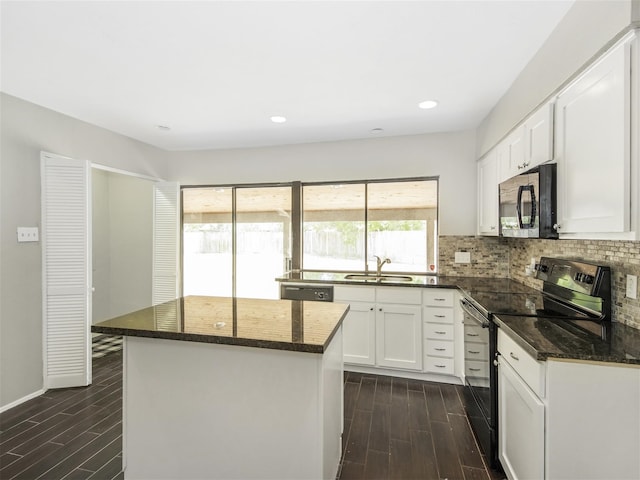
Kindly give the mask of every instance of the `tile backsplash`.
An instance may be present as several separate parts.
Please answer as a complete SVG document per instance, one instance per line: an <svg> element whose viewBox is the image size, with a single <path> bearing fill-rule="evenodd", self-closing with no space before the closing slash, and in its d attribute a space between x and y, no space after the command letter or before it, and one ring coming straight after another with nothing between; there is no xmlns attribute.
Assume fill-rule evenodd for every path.
<svg viewBox="0 0 640 480"><path fill-rule="evenodd" d="M610 266L612 274L613 320L635 327L640 329L640 300L625 298L626 274L640 276L640 242L592 240L547 240L525 239L505 239L493 237L458 236L441 236L439 240L439 262L440 274L456 276L479 276L490 275L498 277L508 277L535 288L541 289L541 282L525 274L525 266L529 264L532 258L538 259L542 256L580 259L591 262ZM454 264L454 255L456 251L471 252L471 264Z"/></svg>

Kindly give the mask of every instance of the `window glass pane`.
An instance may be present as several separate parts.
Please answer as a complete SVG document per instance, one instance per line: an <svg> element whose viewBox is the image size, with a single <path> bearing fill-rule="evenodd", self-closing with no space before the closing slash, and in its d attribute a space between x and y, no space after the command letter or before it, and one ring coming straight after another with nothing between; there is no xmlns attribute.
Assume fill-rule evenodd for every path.
<svg viewBox="0 0 640 480"><path fill-rule="evenodd" d="M365 266L365 184L333 184L331 185L308 185L303 187L303 268L321 270L363 270Z"/></svg>
<svg viewBox="0 0 640 480"><path fill-rule="evenodd" d="M370 260L369 268L375 271L376 265L374 255L390 259L391 263L384 265L384 271L407 272L420 272L435 271L435 247L432 241L437 218L437 180L432 180L419 181L368 183L368 194L367 240ZM434 269L427 267L433 264Z"/></svg>
<svg viewBox="0 0 640 480"><path fill-rule="evenodd" d="M189 188L182 190L183 200L183 295L191 295L232 296L232 188Z"/></svg>
<svg viewBox="0 0 640 480"><path fill-rule="evenodd" d="M291 187L276 187L236 188L236 296L248 298L279 298L279 284L274 280L287 270L286 261L291 255Z"/></svg>

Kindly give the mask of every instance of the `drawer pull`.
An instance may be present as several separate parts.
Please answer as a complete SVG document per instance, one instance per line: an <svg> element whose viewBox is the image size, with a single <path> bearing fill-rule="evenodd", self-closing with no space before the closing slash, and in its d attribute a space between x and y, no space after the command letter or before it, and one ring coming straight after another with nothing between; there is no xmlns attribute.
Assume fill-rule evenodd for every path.
<svg viewBox="0 0 640 480"><path fill-rule="evenodd" d="M438 364L436 364L435 367L440 368L446 368L446 365Z"/></svg>
<svg viewBox="0 0 640 480"><path fill-rule="evenodd" d="M478 354L481 352L479 351L474 351L468 350L468 353L473 354Z"/></svg>
<svg viewBox="0 0 640 480"><path fill-rule="evenodd" d="M441 315L437 314L435 315L434 316L434 317L439 318L445 318L445 315Z"/></svg>
<svg viewBox="0 0 640 480"><path fill-rule="evenodd" d="M436 334L444 335L447 333L444 331L435 331Z"/></svg>
<svg viewBox="0 0 640 480"><path fill-rule="evenodd" d="M447 299L443 298L434 298L435 301L444 301Z"/></svg>
<svg viewBox="0 0 640 480"><path fill-rule="evenodd" d="M467 333L467 336L474 337L478 337L479 335L480 334L471 333Z"/></svg>
<svg viewBox="0 0 640 480"><path fill-rule="evenodd" d="M477 372L482 370L479 368L469 368L470 371Z"/></svg>
<svg viewBox="0 0 640 480"><path fill-rule="evenodd" d="M440 351L444 351L447 349L443 348L436 348L433 350Z"/></svg>
<svg viewBox="0 0 640 480"><path fill-rule="evenodd" d="M519 358L512 352L510 352L510 357L515 360L518 361L519 361Z"/></svg>

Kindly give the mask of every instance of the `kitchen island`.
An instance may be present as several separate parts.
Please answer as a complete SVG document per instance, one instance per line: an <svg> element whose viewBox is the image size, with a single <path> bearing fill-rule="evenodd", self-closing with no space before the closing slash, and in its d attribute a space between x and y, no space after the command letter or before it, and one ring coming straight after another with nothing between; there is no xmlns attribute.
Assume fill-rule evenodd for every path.
<svg viewBox="0 0 640 480"><path fill-rule="evenodd" d="M336 476L340 459L343 416L342 322L349 306L333 303L189 296L95 324L91 331L124 336L123 407L123 465L125 479L332 479Z"/></svg>

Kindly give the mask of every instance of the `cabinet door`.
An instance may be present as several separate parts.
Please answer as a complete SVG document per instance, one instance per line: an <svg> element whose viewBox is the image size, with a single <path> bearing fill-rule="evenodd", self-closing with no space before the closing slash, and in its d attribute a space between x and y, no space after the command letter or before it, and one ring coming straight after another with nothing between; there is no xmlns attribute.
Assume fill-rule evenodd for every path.
<svg viewBox="0 0 640 480"><path fill-rule="evenodd" d="M376 350L377 366L417 370L422 370L422 334L421 329L422 323L420 306L378 304L376 312Z"/></svg>
<svg viewBox="0 0 640 480"><path fill-rule="evenodd" d="M549 102L540 108L529 117L525 122L524 127L526 152L523 166L523 170L528 170L536 166L553 159L553 116L554 106L553 102Z"/></svg>
<svg viewBox="0 0 640 480"><path fill-rule="evenodd" d="M499 459L509 480L524 479L544 479L544 405L540 400L503 358L499 365L499 413L498 417L499 431Z"/></svg>
<svg viewBox="0 0 640 480"><path fill-rule="evenodd" d="M520 125L501 142L503 145L503 153L500 157L502 162L499 167L502 171L501 175L501 179L505 180L523 172L526 164L525 157L526 148L525 147L525 130L523 125Z"/></svg>
<svg viewBox="0 0 640 480"><path fill-rule="evenodd" d="M630 56L628 43L622 43L609 52L558 97L556 108L556 151L558 186L558 221L560 233L575 233L625 232L630 230Z"/></svg>
<svg viewBox="0 0 640 480"><path fill-rule="evenodd" d="M478 233L481 235L498 236L498 165L497 150L494 149L478 162Z"/></svg>
<svg viewBox="0 0 640 480"><path fill-rule="evenodd" d="M368 365L375 365L375 305L372 303L355 303L351 302L349 311L343 323L343 357L345 363Z"/></svg>

